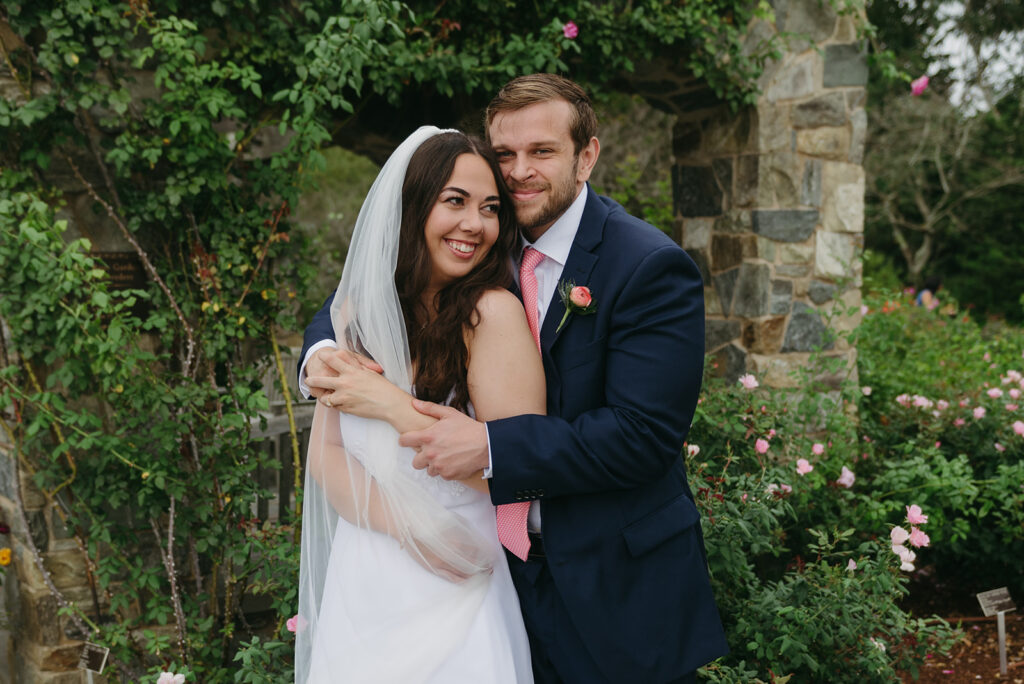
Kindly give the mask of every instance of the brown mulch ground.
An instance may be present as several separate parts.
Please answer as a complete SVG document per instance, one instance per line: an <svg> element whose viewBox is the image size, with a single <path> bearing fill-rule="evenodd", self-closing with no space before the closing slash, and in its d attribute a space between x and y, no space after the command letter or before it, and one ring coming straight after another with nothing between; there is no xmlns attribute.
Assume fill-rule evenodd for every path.
<svg viewBox="0 0 1024 684"><path fill-rule="evenodd" d="M1024 684L1024 616L1008 612L1006 619L1008 668L1005 676L1000 676L996 617L979 620L964 621L960 623L965 636L962 642L953 648L947 658L930 657L920 672L920 678L915 680L907 674L902 678L905 683L917 682L927 684L962 684L979 681L999 681ZM957 617L947 617L948 622L955 625Z"/></svg>
<svg viewBox="0 0 1024 684"><path fill-rule="evenodd" d="M1007 652L1007 675L1000 675L996 616L985 618L972 592L958 591L949 586L941 587L932 586L925 577L911 582L911 592L906 603L912 614L922 617L939 615L955 626L959 625L964 635L963 640L955 646L947 657L933 657L928 659L915 681L909 674L903 676L903 683L934 684L965 684L969 682L1011 682L1015 684L1024 684L1024 617L1020 610L1006 614Z"/></svg>

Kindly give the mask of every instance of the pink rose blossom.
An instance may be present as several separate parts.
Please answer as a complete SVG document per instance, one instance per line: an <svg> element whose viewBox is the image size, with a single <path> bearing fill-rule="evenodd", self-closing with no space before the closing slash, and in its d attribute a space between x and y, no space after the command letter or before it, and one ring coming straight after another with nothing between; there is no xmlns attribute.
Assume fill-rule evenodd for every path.
<svg viewBox="0 0 1024 684"><path fill-rule="evenodd" d="M847 466L843 466L841 470L841 474L837 481L837 483L846 488L851 488L855 481L855 475Z"/></svg>
<svg viewBox="0 0 1024 684"><path fill-rule="evenodd" d="M857 564L852 558L848 560L847 569L847 570L852 571L857 569Z"/></svg>
<svg viewBox="0 0 1024 684"><path fill-rule="evenodd" d="M755 449L757 453L762 454L766 454L769 448L769 444L767 440L760 438L755 441Z"/></svg>
<svg viewBox="0 0 1024 684"><path fill-rule="evenodd" d="M1008 403L1004 405L1005 410L1012 412L1016 411L1019 408L1017 404L1013 403Z"/></svg>
<svg viewBox="0 0 1024 684"><path fill-rule="evenodd" d="M787 484L780 484L770 483L766 489L767 493L779 492L780 491L786 493L792 492L792 487Z"/></svg>
<svg viewBox="0 0 1024 684"><path fill-rule="evenodd" d="M929 408L934 404L931 400L925 397L915 394L913 397L913 406L921 408Z"/></svg>
<svg viewBox="0 0 1024 684"><path fill-rule="evenodd" d="M1024 377L1019 371L1013 370L1007 371L1006 379L1012 382L1020 382Z"/></svg>
<svg viewBox="0 0 1024 684"><path fill-rule="evenodd" d="M564 37L570 39L574 39L578 36L579 32L579 27L572 21L568 21L563 27L563 33Z"/></svg>
<svg viewBox="0 0 1024 684"><path fill-rule="evenodd" d="M913 562L903 561L900 566L900 570L906 572L913 572L915 569Z"/></svg>
<svg viewBox="0 0 1024 684"><path fill-rule="evenodd" d="M817 456L821 456L824 453L825 449L824 445L820 443L814 443L812 446L812 453Z"/></svg>
<svg viewBox="0 0 1024 684"><path fill-rule="evenodd" d="M996 451L1001 453L1006 451L1006 447L998 442L993 444Z"/></svg>
<svg viewBox="0 0 1024 684"><path fill-rule="evenodd" d="M939 411L943 411L949 407L949 402L945 400L938 400L936 403L936 407Z"/></svg>
<svg viewBox="0 0 1024 684"><path fill-rule="evenodd" d="M905 407L909 407L911 403L911 399L908 394L904 393L897 396L895 400L896 402Z"/></svg>
<svg viewBox="0 0 1024 684"><path fill-rule="evenodd" d="M739 377L738 382L742 385L744 389L751 390L756 388L760 385L757 380L753 375L748 373L743 375Z"/></svg>
<svg viewBox="0 0 1024 684"><path fill-rule="evenodd" d="M741 497L741 501L744 502L746 502L748 498L748 494L747 493L743 493Z"/></svg>
<svg viewBox="0 0 1024 684"><path fill-rule="evenodd" d="M928 516L923 514L921 507L915 504L916 505L910 505L906 507L906 519L909 524L916 525L926 524L928 521Z"/></svg>
<svg viewBox="0 0 1024 684"><path fill-rule="evenodd" d="M934 444L935 448L940 448L941 446L941 441L936 441Z"/></svg>
<svg viewBox="0 0 1024 684"><path fill-rule="evenodd" d="M793 491L791 486L787 484L781 484L780 486L783 492L790 493Z"/></svg>
<svg viewBox="0 0 1024 684"><path fill-rule="evenodd" d="M973 409L973 417L976 419L982 419L986 414L986 409L983 407L977 407Z"/></svg>
<svg viewBox="0 0 1024 684"><path fill-rule="evenodd" d="M801 476L813 471L814 467L805 459L802 458L797 460L797 465L796 470Z"/></svg>
<svg viewBox="0 0 1024 684"><path fill-rule="evenodd" d="M986 393L990 398L997 399L1003 396L1003 391L998 388L991 388Z"/></svg>
<svg viewBox="0 0 1024 684"><path fill-rule="evenodd" d="M963 408L968 406L970 402L969 398L964 398L959 401L959 405L962 409Z"/></svg>
<svg viewBox="0 0 1024 684"><path fill-rule="evenodd" d="M929 79L927 75L923 75L917 79L916 79L911 82L911 92L912 96L918 96L922 95L929 85Z"/></svg>
<svg viewBox="0 0 1024 684"><path fill-rule="evenodd" d="M777 433L775 429L771 428L768 433L768 438L770 439L775 437Z"/></svg>
<svg viewBox="0 0 1024 684"><path fill-rule="evenodd" d="M958 427L962 427L965 423L966 421L962 418L956 418L954 421L954 426Z"/></svg>
<svg viewBox="0 0 1024 684"><path fill-rule="evenodd" d="M926 533L917 527L912 527L909 538L909 543L916 548L926 547L930 544L930 539Z"/></svg>
<svg viewBox="0 0 1024 684"><path fill-rule="evenodd" d="M898 545L892 545L892 550L903 562L913 562L916 558L916 553L901 544Z"/></svg>
<svg viewBox="0 0 1024 684"><path fill-rule="evenodd" d="M298 629L300 616L296 615L286 620L286 627L289 632L295 633Z"/></svg>
<svg viewBox="0 0 1024 684"><path fill-rule="evenodd" d="M1019 399L1021 395L1021 391L1017 388L1013 388L1008 391L1009 396L1013 399Z"/></svg>
<svg viewBox="0 0 1024 684"><path fill-rule="evenodd" d="M869 314L869 307L866 305L862 305L860 309L861 316Z"/></svg>
<svg viewBox="0 0 1024 684"><path fill-rule="evenodd" d="M164 671L159 676L157 680L157 684L184 684L185 680L185 674L176 674Z"/></svg>
<svg viewBox="0 0 1024 684"><path fill-rule="evenodd" d="M569 297L572 304L583 309L591 305L592 297L589 288L582 286L576 286L571 289Z"/></svg>
<svg viewBox="0 0 1024 684"><path fill-rule="evenodd" d="M1012 428L1015 434L1019 436L1024 436L1024 421L1017 420L1012 424Z"/></svg>
<svg viewBox="0 0 1024 684"><path fill-rule="evenodd" d="M890 531L890 539L894 547L894 553L896 546L900 546L908 540L910 535L904 528L896 526Z"/></svg>
<svg viewBox="0 0 1024 684"><path fill-rule="evenodd" d="M872 388L869 386L865 386L861 388L861 391L864 396L870 396L872 393Z"/></svg>

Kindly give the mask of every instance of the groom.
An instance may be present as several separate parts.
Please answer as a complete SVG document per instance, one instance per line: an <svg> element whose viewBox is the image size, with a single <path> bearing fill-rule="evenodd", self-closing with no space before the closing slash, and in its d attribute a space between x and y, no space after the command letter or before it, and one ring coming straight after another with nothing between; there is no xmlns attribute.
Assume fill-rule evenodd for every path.
<svg viewBox="0 0 1024 684"><path fill-rule="evenodd" d="M484 468L498 512L499 536L509 551L509 562L530 640L537 683L693 682L695 669L728 651L710 587L699 519L680 453L695 410L702 377L704 341L703 289L698 270L685 252L658 230L625 212L616 202L596 194L586 183L600 153L596 118L586 93L576 83L556 75L537 74L514 79L499 92L486 111L486 130L514 199L524 247L519 277L531 326L538 333L547 383L547 416L528 415L480 423L449 407L416 401L417 410L441 419L429 429L402 435L401 443L419 450L413 465L448 479L464 478ZM306 332L306 375L331 375L314 343L334 337L325 306ZM559 293L566 282L590 289L591 308L569 307Z"/></svg>

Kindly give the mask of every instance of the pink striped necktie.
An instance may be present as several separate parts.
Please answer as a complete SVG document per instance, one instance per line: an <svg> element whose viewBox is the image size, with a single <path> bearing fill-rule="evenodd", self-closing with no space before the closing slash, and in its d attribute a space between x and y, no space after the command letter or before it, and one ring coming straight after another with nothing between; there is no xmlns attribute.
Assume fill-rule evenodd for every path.
<svg viewBox="0 0 1024 684"><path fill-rule="evenodd" d="M530 507L530 501L523 501L514 503L499 505L496 510L496 521L498 537L503 546L523 561L527 560L530 544L527 528L527 520ZM529 327L540 350L538 297L538 286L534 268L544 260L544 253L528 246L524 251L520 268L520 287Z"/></svg>

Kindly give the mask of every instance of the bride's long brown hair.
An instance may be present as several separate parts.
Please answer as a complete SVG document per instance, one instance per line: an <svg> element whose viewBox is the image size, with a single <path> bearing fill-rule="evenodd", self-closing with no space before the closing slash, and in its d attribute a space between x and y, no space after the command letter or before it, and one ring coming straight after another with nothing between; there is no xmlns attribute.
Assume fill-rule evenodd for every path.
<svg viewBox="0 0 1024 684"><path fill-rule="evenodd" d="M512 280L510 258L517 239L514 208L493 151L480 140L457 132L437 134L425 141L411 157L402 190L402 213L399 250L395 275L395 281L408 337L411 357L415 364L415 394L422 399L444 404L452 394L451 405L464 411L469 401L467 378L468 354L464 334L480 321L475 307L481 295L489 289L510 287ZM454 170L456 159L465 153L481 157L491 169L499 194L499 233L496 241L479 265L464 277L455 280L440 290L435 297L437 315L432 319L420 296L429 284L432 266L424 234L427 219Z"/></svg>

